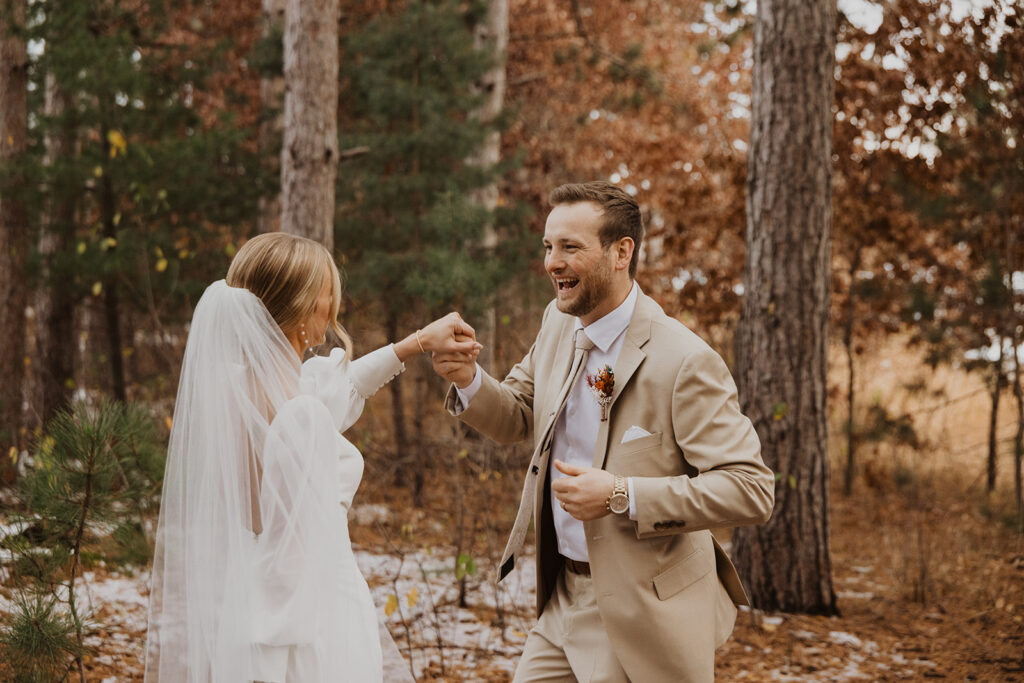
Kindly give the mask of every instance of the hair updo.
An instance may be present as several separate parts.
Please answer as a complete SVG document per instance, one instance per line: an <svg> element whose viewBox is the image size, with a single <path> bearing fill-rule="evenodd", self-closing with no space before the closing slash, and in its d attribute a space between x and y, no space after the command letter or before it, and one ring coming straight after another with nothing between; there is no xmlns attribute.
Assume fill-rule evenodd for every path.
<svg viewBox="0 0 1024 683"><path fill-rule="evenodd" d="M351 358L352 348L351 338L337 320L341 299L341 283L339 271L329 251L322 245L314 240L282 232L272 232L258 235L248 240L239 250L232 261L225 282L232 287L245 288L260 298L274 320L286 335L292 333L313 315L319 295L326 283L331 284L331 300L328 329L346 351L346 356Z"/></svg>

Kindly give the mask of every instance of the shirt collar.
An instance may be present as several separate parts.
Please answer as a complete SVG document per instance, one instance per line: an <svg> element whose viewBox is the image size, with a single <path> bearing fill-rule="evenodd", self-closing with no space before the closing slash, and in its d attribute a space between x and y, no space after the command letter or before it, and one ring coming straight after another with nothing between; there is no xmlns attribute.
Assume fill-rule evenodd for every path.
<svg viewBox="0 0 1024 683"><path fill-rule="evenodd" d="M584 329L587 336L602 352L607 352L614 342L626 329L631 321L638 297L639 288L635 280L631 289L625 300L615 309L596 321L584 327L579 319L575 317L574 332L575 337L575 330Z"/></svg>

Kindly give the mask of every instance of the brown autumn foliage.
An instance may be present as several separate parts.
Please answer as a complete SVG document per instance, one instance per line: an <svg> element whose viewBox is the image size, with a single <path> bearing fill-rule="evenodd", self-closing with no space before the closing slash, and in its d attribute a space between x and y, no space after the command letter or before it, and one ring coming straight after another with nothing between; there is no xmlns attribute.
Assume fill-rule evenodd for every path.
<svg viewBox="0 0 1024 683"><path fill-rule="evenodd" d="M673 312L711 337L719 348L726 351L729 324L737 318L739 300L734 287L739 283L743 254L743 193L749 78L744 47L749 18L723 9L713 11L700 2L565 3L546 0L512 2L508 74L509 102L517 109L517 119L503 141L508 152L525 151L524 169L508 184L508 194L537 208L538 231L548 191L560 182L609 177L632 191L645 210L649 229L641 285Z"/></svg>
<svg viewBox="0 0 1024 683"><path fill-rule="evenodd" d="M959 20L949 15L948 2L900 0L888 4L880 27L872 34L841 22L838 42L851 45L837 71L834 141L834 338L841 341L848 325L852 363L866 366L889 332L908 331L930 350L930 361L951 360L979 343L987 326L1020 335L1021 293L991 310L976 302L993 257L1004 272L1021 271L1024 260L1021 126L1024 119L1024 45L1019 8L1009 21L998 16L1010 3ZM651 227L641 285L729 357L739 306L744 243L750 18L722 3L709 10L696 0L585 3L580 0L512 0L507 99L516 119L502 140L506 155L523 154L523 166L501 189L505 197L534 207L533 228L542 229L547 191L562 181L613 176L635 188ZM841 621L789 617L782 628L747 618L720 659L720 676L765 680L773 669L810 679L834 659L849 659L848 647L829 642L830 631L852 631L908 658L937 661L937 674L1011 680L1021 675L1023 555L1019 541L973 498L980 461L956 461L953 476L911 489L887 448L864 448L871 470L854 482L854 497L834 502L833 546L837 584L844 593L876 593L871 599L840 594ZM172 41L232 39L222 56L229 68L195 100L211 116L226 107L257 138L259 74L250 62L259 33L259 6L234 0L181 5ZM469 506L514 506L519 486L516 467L499 459L465 463L475 476L490 478L463 502L450 500L447 468L459 460L439 457L424 511L404 506L404 495L373 484L388 463L370 458L362 497L391 504L399 519L441 518L445 532L425 540L443 547ZM468 517L466 551L482 559L508 528L501 520ZM343 2L342 33L395 6L397 2ZM528 306L516 316L507 359L512 361L529 346L538 317ZM365 443L386 440L385 405L379 400L357 428ZM834 411L844 411L846 383L864 389L863 379L848 383L838 363L830 373ZM982 48L1003 22L1002 57ZM371 321L357 321L367 343L384 340ZM960 376L936 401L974 386ZM372 529L353 532L357 542L383 545ZM879 681L899 677L899 669L892 670L868 668ZM981 435L984 424L974 421L958 427ZM941 445L925 434L922 442L931 455ZM124 672L98 666L96 679ZM914 467L929 470L923 455L913 455ZM904 154L916 138L920 147L916 157ZM857 407L853 418L866 420L868 407ZM907 405L886 403L882 404L910 415ZM921 365L917 356L895 360ZM708 11L721 23L703 22Z"/></svg>

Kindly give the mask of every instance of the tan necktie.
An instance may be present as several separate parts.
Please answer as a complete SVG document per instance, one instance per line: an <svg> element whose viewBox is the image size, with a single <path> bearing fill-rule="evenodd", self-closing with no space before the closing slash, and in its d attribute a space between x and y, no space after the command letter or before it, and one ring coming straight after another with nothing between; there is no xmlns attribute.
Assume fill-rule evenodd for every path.
<svg viewBox="0 0 1024 683"><path fill-rule="evenodd" d="M580 328L576 333L574 356L569 372L558 395L555 409L552 413L543 432L536 441L536 446L524 484L520 505L500 564L498 580L502 579L515 567L515 555L522 547L534 510L534 501L536 489L547 473L551 441L555 425L571 391L581 373L586 366L587 358L594 344Z"/></svg>

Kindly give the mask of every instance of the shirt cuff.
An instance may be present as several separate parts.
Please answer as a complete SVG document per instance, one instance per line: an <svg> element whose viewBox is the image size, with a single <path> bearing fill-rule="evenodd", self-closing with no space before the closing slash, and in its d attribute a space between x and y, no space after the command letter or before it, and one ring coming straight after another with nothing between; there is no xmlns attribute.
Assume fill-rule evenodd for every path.
<svg viewBox="0 0 1024 683"><path fill-rule="evenodd" d="M361 357L350 364L350 380L362 398L367 399L374 394L383 386L405 370L405 364L399 359L393 344L389 344Z"/></svg>
<svg viewBox="0 0 1024 683"><path fill-rule="evenodd" d="M629 519L633 521L637 521L637 513L636 500L634 495L633 478L628 476L627 481L627 487L629 503Z"/></svg>
<svg viewBox="0 0 1024 683"><path fill-rule="evenodd" d="M475 370L475 374L471 383L464 388L460 388L454 384L458 398L456 408L456 414L463 412L468 406L482 385L482 374L480 366L477 364Z"/></svg>

